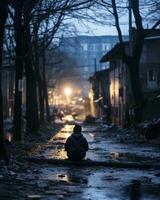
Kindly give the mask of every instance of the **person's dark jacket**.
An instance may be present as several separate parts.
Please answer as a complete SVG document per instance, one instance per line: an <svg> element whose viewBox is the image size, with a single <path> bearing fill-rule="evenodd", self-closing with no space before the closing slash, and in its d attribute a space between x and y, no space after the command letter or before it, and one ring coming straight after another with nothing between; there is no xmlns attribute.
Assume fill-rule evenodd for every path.
<svg viewBox="0 0 160 200"><path fill-rule="evenodd" d="M65 144L65 151L67 151L67 155L70 160L83 160L86 154L86 152L88 149L88 143L85 137L79 132L75 133L73 133L67 140Z"/></svg>

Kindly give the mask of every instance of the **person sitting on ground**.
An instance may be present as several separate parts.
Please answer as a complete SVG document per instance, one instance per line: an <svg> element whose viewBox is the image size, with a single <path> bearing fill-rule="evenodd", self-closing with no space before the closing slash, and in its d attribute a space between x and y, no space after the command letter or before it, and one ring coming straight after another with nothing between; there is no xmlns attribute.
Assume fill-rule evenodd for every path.
<svg viewBox="0 0 160 200"><path fill-rule="evenodd" d="M80 125L75 125L73 131L72 135L69 137L68 138L65 144L65 151L67 151L67 155L69 160L76 161L82 161L85 157L86 153L88 150L88 143L85 137L82 135L81 130L82 129Z"/></svg>

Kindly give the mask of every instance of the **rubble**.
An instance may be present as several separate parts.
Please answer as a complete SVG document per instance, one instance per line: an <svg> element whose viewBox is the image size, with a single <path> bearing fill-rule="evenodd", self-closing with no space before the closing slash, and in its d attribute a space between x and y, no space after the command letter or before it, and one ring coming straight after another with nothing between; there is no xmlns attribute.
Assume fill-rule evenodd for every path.
<svg viewBox="0 0 160 200"><path fill-rule="evenodd" d="M146 140L152 140L158 138L160 135L160 118L158 119L154 119L149 121L145 121L142 123L141 123L137 126L138 134L143 136Z"/></svg>

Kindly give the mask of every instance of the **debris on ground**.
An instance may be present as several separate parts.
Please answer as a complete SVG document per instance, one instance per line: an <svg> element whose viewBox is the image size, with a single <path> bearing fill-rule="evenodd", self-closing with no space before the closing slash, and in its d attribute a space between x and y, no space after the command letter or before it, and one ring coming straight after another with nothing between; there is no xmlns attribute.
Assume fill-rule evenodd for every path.
<svg viewBox="0 0 160 200"><path fill-rule="evenodd" d="M159 173L160 175L159 167L156 167L160 160L159 153L159 147L150 142L138 138L135 130L129 129L121 129L99 123L83 125L83 133L89 143L89 150L86 157L87 163L91 163L91 166L84 167L80 166L70 165L63 166L60 159L66 159L66 155L64 149L64 144L66 140L73 131L73 125L63 125L63 128L52 126L43 127L38 135L33 137L27 136L25 143L23 144L14 143L12 149L12 159L10 165L1 167L0 172L0 199L38 199L49 200L68 199L72 200L79 199L113 199L117 200L130 199L134 199L134 192L140 184L141 190L139 191L141 196L143 196L145 200L159 200L160 193L159 189L160 185ZM37 158L36 162L26 161L20 157L32 155L34 159ZM98 166L92 166L93 162L98 165L106 162L110 163L110 167ZM51 160L60 163L59 165L55 164L53 168L52 164L47 164L47 158L49 163ZM126 166L131 166L133 162L134 168L124 168ZM143 162L147 166L150 166L145 169L143 167ZM122 168L116 168L112 165L121 166ZM39 160L44 161L44 163L40 164ZM136 179L139 181L137 185Z"/></svg>
<svg viewBox="0 0 160 200"><path fill-rule="evenodd" d="M92 124L97 122L95 121L99 119L91 115L87 115L84 121L84 124Z"/></svg>
<svg viewBox="0 0 160 200"><path fill-rule="evenodd" d="M145 121L139 124L137 127L138 134L142 136L147 140L152 140L158 138L160 135L160 118L158 119L154 119L149 121Z"/></svg>

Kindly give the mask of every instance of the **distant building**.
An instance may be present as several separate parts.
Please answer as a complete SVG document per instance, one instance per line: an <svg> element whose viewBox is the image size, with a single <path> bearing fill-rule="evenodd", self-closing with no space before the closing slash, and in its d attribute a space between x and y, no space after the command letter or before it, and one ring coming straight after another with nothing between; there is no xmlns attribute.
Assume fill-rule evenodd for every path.
<svg viewBox="0 0 160 200"><path fill-rule="evenodd" d="M70 57L71 58L75 60L77 64L75 67L78 72L79 76L77 77L77 81L79 81L80 86L82 89L84 95L86 96L88 93L88 86L89 88L88 78L93 75L96 71L104 70L110 66L102 63L99 63L100 58L108 51L114 47L114 46L118 41L118 36L111 35L107 35L105 36L80 36L63 38L61 46L61 50L67 53ZM124 38L125 40L129 37L125 36Z"/></svg>
<svg viewBox="0 0 160 200"><path fill-rule="evenodd" d="M3 57L2 68L2 84L3 102L3 110L4 118L10 117L13 116L14 102L14 84L15 68L13 64L8 57Z"/></svg>
<svg viewBox="0 0 160 200"><path fill-rule="evenodd" d="M13 117L14 112L14 108L15 84L15 66L14 62L10 59L10 57L5 56L3 57L2 68L2 85L3 103L3 109L4 119L6 119L12 117ZM19 80L18 90L22 92L22 108L26 107L25 106L26 100L26 81L24 77L22 80Z"/></svg>

